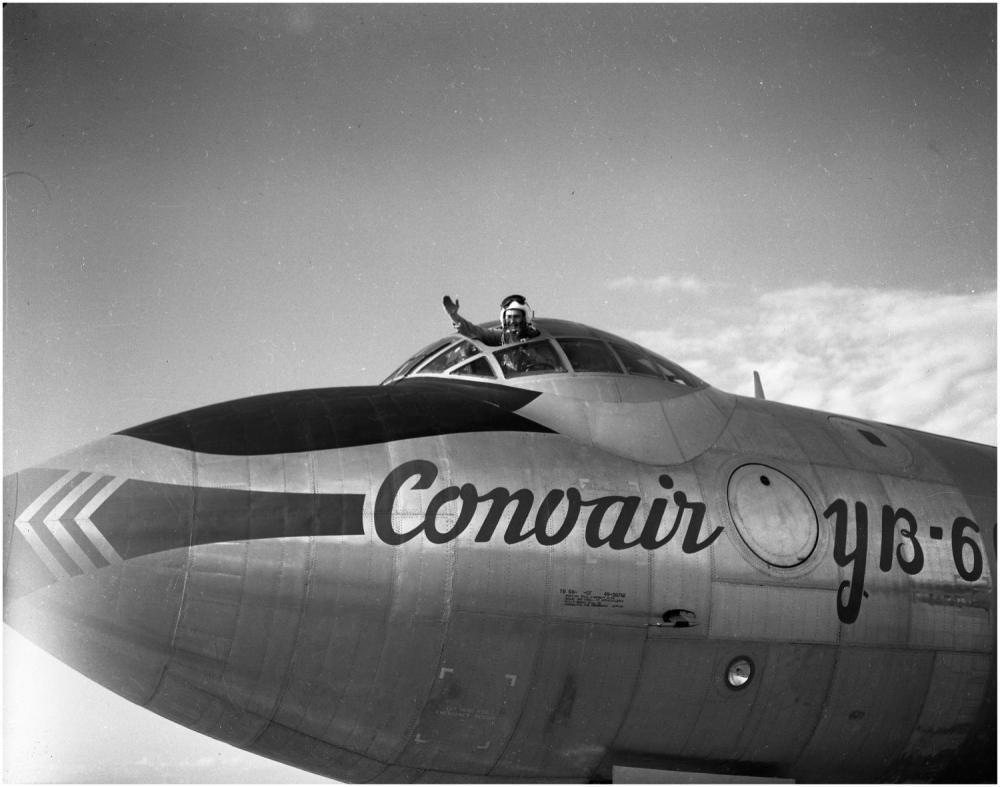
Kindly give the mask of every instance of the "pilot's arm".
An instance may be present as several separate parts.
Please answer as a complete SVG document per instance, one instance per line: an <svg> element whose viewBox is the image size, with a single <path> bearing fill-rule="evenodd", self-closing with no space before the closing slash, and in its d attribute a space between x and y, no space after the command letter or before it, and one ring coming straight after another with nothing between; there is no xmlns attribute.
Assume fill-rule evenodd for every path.
<svg viewBox="0 0 1000 787"><path fill-rule="evenodd" d="M450 296L444 295L442 304L447 314L452 320L455 330L464 336L477 340L489 345L500 345L500 338L492 331L485 329L473 324L459 314L459 300L452 300Z"/></svg>

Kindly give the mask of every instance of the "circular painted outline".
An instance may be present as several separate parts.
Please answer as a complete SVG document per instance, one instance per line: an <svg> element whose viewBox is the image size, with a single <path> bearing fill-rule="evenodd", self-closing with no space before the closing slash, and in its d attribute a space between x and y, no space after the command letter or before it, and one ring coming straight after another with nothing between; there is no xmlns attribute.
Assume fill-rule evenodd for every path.
<svg viewBox="0 0 1000 787"><path fill-rule="evenodd" d="M783 471L768 464L749 462L734 468L729 475L726 486L726 500L729 512L729 517L732 521L737 534L756 559L760 561L771 569L783 572L795 570L808 563L813 557L820 546L821 536L821 527L817 510L807 491L800 484L797 480ZM741 469L750 468L762 468L779 474L789 481L800 492L812 513L815 526L814 536L810 550L806 557L793 565L783 565L772 562L758 552L750 542L748 535L743 532L733 513L733 504L731 494L733 479ZM772 482L768 479L765 484L769 486ZM766 476L760 475L763 483Z"/></svg>
<svg viewBox="0 0 1000 787"><path fill-rule="evenodd" d="M822 564L823 556L828 554L832 538L832 530L820 523L817 544L809 558L799 565L791 568L775 567L759 558L746 544L740 535L729 509L728 490L729 479L736 470L745 465L763 465L780 472L789 478L804 492L819 520L817 501L822 499L813 484L803 481L801 474L791 471L780 459L750 454L743 456L730 456L714 468L716 483L707 490L706 503L710 500L715 510L721 512L719 517L726 539L751 567L777 579L795 579L811 573Z"/></svg>

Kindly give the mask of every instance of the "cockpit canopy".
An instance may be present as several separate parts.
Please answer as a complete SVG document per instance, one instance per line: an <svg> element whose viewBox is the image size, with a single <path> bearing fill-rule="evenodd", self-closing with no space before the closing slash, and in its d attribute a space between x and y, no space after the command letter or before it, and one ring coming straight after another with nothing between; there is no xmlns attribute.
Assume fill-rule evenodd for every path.
<svg viewBox="0 0 1000 787"><path fill-rule="evenodd" d="M382 384L390 384L403 378L422 377L447 377L496 381L547 375L594 375L633 376L664 381L689 388L702 387L704 382L670 361L620 337L574 322L537 318L533 323L540 335L527 341L496 347L457 335L446 337L426 346L396 369ZM501 325L495 321L479 326L486 329L498 329Z"/></svg>

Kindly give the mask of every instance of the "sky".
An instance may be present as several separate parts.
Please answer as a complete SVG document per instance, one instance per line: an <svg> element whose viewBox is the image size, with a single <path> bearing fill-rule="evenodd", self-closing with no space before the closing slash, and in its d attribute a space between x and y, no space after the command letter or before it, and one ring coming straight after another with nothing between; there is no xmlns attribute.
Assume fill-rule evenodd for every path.
<svg viewBox="0 0 1000 787"><path fill-rule="evenodd" d="M770 399L996 445L996 11L993 5L149 5L10 5L4 6L4 473L13 472L115 431L200 405L273 391L377 383L415 350L452 330L439 302L450 293L473 322L495 319L502 296L523 292L538 315L579 321L639 341L725 391L752 396L755 368ZM307 781L304 775L188 733L91 685L5 629L5 782L118 782ZM93 708L86 720L66 707Z"/></svg>

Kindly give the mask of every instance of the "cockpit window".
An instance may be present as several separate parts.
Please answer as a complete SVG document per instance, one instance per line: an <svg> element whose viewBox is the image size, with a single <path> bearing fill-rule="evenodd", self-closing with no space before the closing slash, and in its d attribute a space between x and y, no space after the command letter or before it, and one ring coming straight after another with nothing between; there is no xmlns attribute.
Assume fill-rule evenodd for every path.
<svg viewBox="0 0 1000 787"><path fill-rule="evenodd" d="M653 376L658 378L663 377L653 360L636 349L620 344L614 343L612 346L624 365L628 373L633 374Z"/></svg>
<svg viewBox="0 0 1000 787"><path fill-rule="evenodd" d="M575 372L607 373L622 374L622 369L613 355L603 342L591 339L572 339L564 338L557 341L563 350Z"/></svg>
<svg viewBox="0 0 1000 787"><path fill-rule="evenodd" d="M483 355L449 373L453 375L470 376L492 378L496 376L487 360Z"/></svg>
<svg viewBox="0 0 1000 787"><path fill-rule="evenodd" d="M699 382L678 366L665 359L650 353L646 353L637 348L617 343L611 343L614 349L630 374L646 375L668 380L672 383L689 386L696 386Z"/></svg>
<svg viewBox="0 0 1000 787"><path fill-rule="evenodd" d="M535 326L540 333L533 340L498 346L487 344L497 336L484 333L485 340L456 335L444 338L426 346L401 365L382 384L391 384L404 377L450 377L486 380L508 379L556 374L638 376L693 388L704 386L703 382L676 364L632 342L580 324L557 320L536 320ZM496 328L498 324L482 323L479 328ZM645 391L645 384L635 380L641 389Z"/></svg>
<svg viewBox="0 0 1000 787"><path fill-rule="evenodd" d="M520 343L508 347L493 353L500 365L506 378L512 378L530 374L560 372L565 372L566 370L551 344L546 340L542 339L534 342Z"/></svg>
<svg viewBox="0 0 1000 787"><path fill-rule="evenodd" d="M451 343L454 339L446 339L437 341L423 348L408 359L383 381L384 384L405 376L411 372L414 368L426 358L439 351Z"/></svg>
<svg viewBox="0 0 1000 787"><path fill-rule="evenodd" d="M429 373L442 373L454 365L475 355L480 351L470 341L463 341L458 344L446 350L420 368L419 371Z"/></svg>
<svg viewBox="0 0 1000 787"><path fill-rule="evenodd" d="M693 381L678 367L665 359L654 357L654 360L661 371L664 378L671 382L683 385L693 385Z"/></svg>

